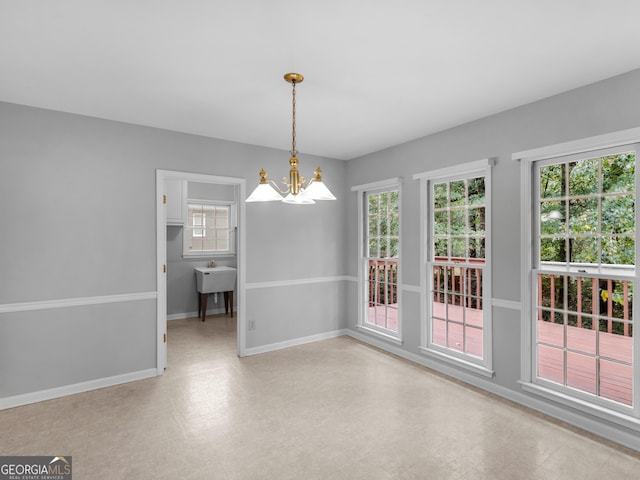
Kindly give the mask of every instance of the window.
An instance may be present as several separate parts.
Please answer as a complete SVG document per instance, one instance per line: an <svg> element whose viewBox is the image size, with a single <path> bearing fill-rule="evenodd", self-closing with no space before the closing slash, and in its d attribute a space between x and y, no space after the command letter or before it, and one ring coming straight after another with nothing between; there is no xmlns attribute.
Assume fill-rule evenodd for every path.
<svg viewBox="0 0 640 480"><path fill-rule="evenodd" d="M489 257L490 193L490 162L484 160L478 162L416 175L421 181L421 194L424 240L424 250L422 255L424 260L423 289L425 296L423 303L423 335L421 352L468 367L475 371L487 375L492 375L490 287Z"/></svg>
<svg viewBox="0 0 640 480"><path fill-rule="evenodd" d="M183 256L205 256L231 254L235 252L235 204L193 200L188 200L187 209L187 223L184 228L183 245Z"/></svg>
<svg viewBox="0 0 640 480"><path fill-rule="evenodd" d="M535 216L534 229L536 238L534 254L535 325L534 352L535 378L538 383L597 403L633 406L633 294L635 285L636 243L636 224L635 201L636 197L635 152L627 147L536 162L534 166L535 184Z"/></svg>
<svg viewBox="0 0 640 480"><path fill-rule="evenodd" d="M432 248L433 256L430 272L431 276L431 344L455 350L479 358L483 358L483 272L485 268L485 177L472 178L432 184L431 198L433 242Z"/></svg>
<svg viewBox="0 0 640 480"><path fill-rule="evenodd" d="M401 327L400 308L401 302L400 281L400 179L391 179L384 181L352 188L359 192L360 238L360 249L361 267L359 276L360 300L358 327L368 332L401 344Z"/></svg>
<svg viewBox="0 0 640 480"><path fill-rule="evenodd" d="M368 298L365 323L377 327L398 333L398 271L399 249L399 190L390 190L377 193L367 193L367 252L366 259L368 266Z"/></svg>
<svg viewBox="0 0 640 480"><path fill-rule="evenodd" d="M638 311L638 300L634 294L637 289L638 212L636 202L639 183L636 167L640 138L640 127L513 154L513 159L521 162L522 272L522 331L521 386L525 390L640 432L639 382L640 342L634 334L634 312Z"/></svg>

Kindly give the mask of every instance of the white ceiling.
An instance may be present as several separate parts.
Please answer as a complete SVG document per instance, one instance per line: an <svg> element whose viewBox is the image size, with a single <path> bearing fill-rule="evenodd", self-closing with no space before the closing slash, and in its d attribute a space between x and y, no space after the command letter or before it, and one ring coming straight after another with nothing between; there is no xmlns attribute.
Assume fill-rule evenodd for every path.
<svg viewBox="0 0 640 480"><path fill-rule="evenodd" d="M300 152L341 159L353 158L640 67L640 42L638 38L640 0L199 0L0 0L0 100L289 150L291 138L291 86L282 79L284 72L301 72L306 80L297 87L297 145Z"/></svg>

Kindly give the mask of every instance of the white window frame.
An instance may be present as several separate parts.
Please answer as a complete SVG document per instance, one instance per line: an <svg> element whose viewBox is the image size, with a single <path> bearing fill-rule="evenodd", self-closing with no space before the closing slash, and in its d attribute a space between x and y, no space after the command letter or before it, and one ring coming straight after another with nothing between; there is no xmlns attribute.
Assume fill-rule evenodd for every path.
<svg viewBox="0 0 640 480"><path fill-rule="evenodd" d="M206 226L204 217L203 216L203 226L193 227L188 227L189 218L185 219L185 224L183 228L183 258L204 258L232 256L236 254L235 250L237 226L237 208L235 202L223 201L217 201L197 199L187 199L187 205L196 204L229 207L229 250L213 250L197 251L193 252L188 249L190 234L195 238L203 238ZM202 235L197 235L196 230L201 230ZM187 216L188 218L188 206L187 208Z"/></svg>
<svg viewBox="0 0 640 480"><path fill-rule="evenodd" d="M205 236L206 223L205 216L201 214L194 217L194 225L192 231L192 237L197 238L204 238ZM197 217L201 222L196 226L196 221Z"/></svg>
<svg viewBox="0 0 640 480"><path fill-rule="evenodd" d="M359 263L358 274L358 318L357 329L398 345L402 345L402 309L402 263L402 178L398 177L375 182L351 187L352 191L357 193L358 218L358 259ZM399 229L400 233L398 252L397 300L398 308L398 328L397 332L379 327L367 322L367 310L364 306L368 304L368 259L365 244L366 237L364 232L368 232L368 223L367 206L365 202L366 195L372 193L380 193L397 189L398 195Z"/></svg>
<svg viewBox="0 0 640 480"><path fill-rule="evenodd" d="M421 300L420 304L421 320L421 340L419 348L423 354L487 377L493 377L492 320L492 307L491 278L492 274L491 247L491 172L494 159L483 159L476 161L415 174L412 179L420 181L420 282ZM483 359L432 343L432 307L430 302L432 286L432 240L431 227L433 223L433 212L430 206L432 184L471 178L475 176L485 176L485 262L483 276Z"/></svg>
<svg viewBox="0 0 640 480"><path fill-rule="evenodd" d="M579 409L595 416L640 432L640 382L634 380L633 389L633 397L634 403L632 407L609 407L606 401L595 401L588 399L586 395L571 395L561 389L551 388L544 383L536 381L537 360L534 345L536 326L534 319L535 298L538 292L534 292L535 283L533 277L536 264L534 242L534 199L536 178L534 174L535 162L566 156L622 147L640 143L640 127L543 147L511 154L513 160L520 162L521 176L521 307L521 378L520 383L523 390L570 407ZM633 357L634 379L640 370L640 336L635 333L633 343ZM638 295L634 295L633 309L637 314L640 303ZM636 228L640 227L640 209L636 202ZM631 277L637 286L639 269L636 261L636 273ZM639 242L636 241L636 259L638 258ZM636 186L638 185L640 172L636 171ZM640 191L636 190L636 195L640 197ZM572 273L565 270L566 275Z"/></svg>

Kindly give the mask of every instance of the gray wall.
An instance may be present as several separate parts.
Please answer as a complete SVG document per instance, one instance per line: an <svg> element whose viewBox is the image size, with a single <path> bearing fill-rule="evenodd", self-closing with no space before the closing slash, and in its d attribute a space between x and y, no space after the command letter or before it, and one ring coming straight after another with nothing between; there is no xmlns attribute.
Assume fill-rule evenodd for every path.
<svg viewBox="0 0 640 480"><path fill-rule="evenodd" d="M288 173L289 152L0 102L0 406L3 399L156 368L156 301L144 295L156 292L156 169L246 178L249 192L257 184L262 166L277 180ZM303 208L284 204L248 204L246 210L247 283L341 276L344 272L344 176L347 165L342 161L315 157L301 153L301 170L309 177L317 164L321 164L327 182L340 197L337 201ZM256 327L246 342L249 348L325 333L347 324L342 307L327 316L325 312L308 308L304 322L261 303L265 288L246 291L247 310L251 310ZM298 286L298 302L312 306L316 300L314 283ZM101 303L102 296L139 295L137 299L116 303ZM268 288L273 299L288 297L288 288L276 285ZM70 301L70 306L61 307L41 301ZM95 304L90 307L76 306L90 297ZM286 148L286 131L282 143Z"/></svg>
<svg viewBox="0 0 640 480"><path fill-rule="evenodd" d="M630 73L546 99L350 161L347 165L347 185L359 185L398 176L404 177L402 196L402 283L412 287L419 287L420 252L419 181L411 179L414 174L491 157L497 160L492 176L493 299L520 302L520 164L511 160L511 153L640 126L640 69ZM522 394L518 381L520 377L520 310L493 307L493 342L495 377L488 381L499 388ZM404 292L403 324L405 341L399 352L422 356L418 350L420 326L419 294L410 290ZM348 194L347 243L348 273L357 276L357 216L356 193ZM351 288L348 320L349 328L356 332L355 286ZM428 364L441 368L445 366L429 359ZM374 339L364 333L358 332L362 337ZM478 379L481 385L485 379Z"/></svg>
<svg viewBox="0 0 640 480"><path fill-rule="evenodd" d="M212 257L200 258L183 258L183 228L179 226L169 225L167 229L167 314L168 318L186 318L198 313L198 296L194 271L195 267L206 267ZM192 182L188 182L187 195L188 199L236 202L236 188L232 186ZM218 295L218 302L215 304L215 296L211 295L208 301L208 311L213 313L224 311L224 300L222 295ZM217 265L237 266L237 256L214 256ZM237 306L237 296L233 301Z"/></svg>

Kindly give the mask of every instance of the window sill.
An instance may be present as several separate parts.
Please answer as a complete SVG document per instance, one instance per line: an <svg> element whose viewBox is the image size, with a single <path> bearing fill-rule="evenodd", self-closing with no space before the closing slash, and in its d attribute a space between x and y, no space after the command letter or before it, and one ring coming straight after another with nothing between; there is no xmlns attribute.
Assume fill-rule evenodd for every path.
<svg viewBox="0 0 640 480"><path fill-rule="evenodd" d="M495 371L463 359L438 351L421 346L419 349L422 353L428 356L447 363L454 366L459 367L477 374L490 378L494 377Z"/></svg>
<svg viewBox="0 0 640 480"><path fill-rule="evenodd" d="M627 414L603 407L539 385L523 381L519 381L523 390L527 392L578 410L627 428L640 432L640 419L631 416Z"/></svg>
<svg viewBox="0 0 640 480"><path fill-rule="evenodd" d="M390 334L385 333L373 328L362 325L357 325L357 329L395 344L399 346L403 345L403 341L399 338Z"/></svg>

